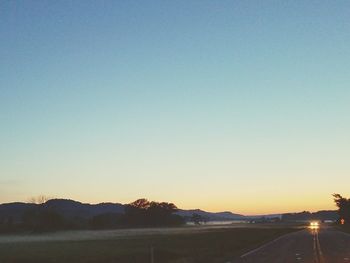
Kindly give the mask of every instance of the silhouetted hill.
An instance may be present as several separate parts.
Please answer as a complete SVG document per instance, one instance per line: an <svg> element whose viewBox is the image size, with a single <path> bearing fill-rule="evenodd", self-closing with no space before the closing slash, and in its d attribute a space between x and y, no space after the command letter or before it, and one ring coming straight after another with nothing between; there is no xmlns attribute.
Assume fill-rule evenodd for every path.
<svg viewBox="0 0 350 263"><path fill-rule="evenodd" d="M38 205L34 204L25 203L17 202L13 202L15 203L0 204L0 221L4 220L5 218L8 219L10 218L14 221L12 222L17 222L21 221L23 214L28 210Z"/></svg>
<svg viewBox="0 0 350 263"><path fill-rule="evenodd" d="M0 221L12 219L11 220L16 223L21 221L24 214L32 209L37 208L49 208L53 210L63 217L70 219L88 219L101 214L106 214L110 213L115 214L120 214L124 213L124 205L117 203L86 204L72 200L64 199L52 199L43 204L21 203L14 203L0 204Z"/></svg>
<svg viewBox="0 0 350 263"><path fill-rule="evenodd" d="M189 219L195 214L200 215L204 220L209 221L216 221L235 220L241 220L245 218L245 216L239 214L235 214L231 212L208 212L199 209L195 209L191 210L180 210L175 213L183 217L188 220Z"/></svg>
<svg viewBox="0 0 350 263"><path fill-rule="evenodd" d="M52 199L43 204L44 208L45 207L51 208L66 218L82 218L84 219L93 217L97 215L110 213L115 214L120 214L124 213L124 205L117 203L110 203L90 204L82 203L77 201L65 199Z"/></svg>

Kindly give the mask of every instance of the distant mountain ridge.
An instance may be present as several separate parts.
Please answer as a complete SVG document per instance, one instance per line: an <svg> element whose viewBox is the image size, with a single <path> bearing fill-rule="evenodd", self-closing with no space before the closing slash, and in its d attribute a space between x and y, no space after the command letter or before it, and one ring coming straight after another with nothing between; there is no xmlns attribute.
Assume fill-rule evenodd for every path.
<svg viewBox="0 0 350 263"><path fill-rule="evenodd" d="M42 204L24 203L18 202L12 203L0 204L0 219L6 217L11 217L16 222L20 221L25 212L36 207L51 208L60 214L64 217L69 219L74 218L81 218L86 219L91 218L97 215L109 213L112 214L123 214L126 205L119 203L108 203L90 204L68 199L52 199ZM244 219L245 215L236 214L228 211L222 212L209 212L198 209L185 210L179 209L175 214L179 215L188 220L195 214L199 215L204 219L208 221L240 220Z"/></svg>
<svg viewBox="0 0 350 263"><path fill-rule="evenodd" d="M126 204L116 203L104 203L94 204L82 203L74 200L66 199L52 199L42 204L38 204L18 202L10 203L0 204L0 221L10 218L15 222L21 221L25 212L36 207L51 208L67 219L89 219L102 214L123 214ZM313 213L308 212L267 215L251 216L245 216L227 211L221 212L209 212L199 209L193 209L187 210L179 209L176 214L183 217L188 222L194 214L198 214L206 221L252 220L253 219L265 217L266 218L279 217L286 221L301 220L310 220L314 218L322 220L336 220L338 217L337 212L332 210L326 211L320 211Z"/></svg>
<svg viewBox="0 0 350 263"><path fill-rule="evenodd" d="M31 209L40 207L53 209L54 210L64 217L69 219L74 218L79 218L86 219L91 218L97 215L109 213L118 214L124 213L124 205L119 203L109 203L89 204L67 199L52 199L42 204L22 203L18 202L12 203L0 204L0 219L5 218L11 217L15 222L21 221L24 213Z"/></svg>
<svg viewBox="0 0 350 263"><path fill-rule="evenodd" d="M106 203L92 204L82 203L77 201L65 199L52 199L43 204L44 207L52 208L57 212L69 218L77 217L86 218L90 218L100 214L111 213L115 213L120 214L124 213L124 205L119 203Z"/></svg>
<svg viewBox="0 0 350 263"><path fill-rule="evenodd" d="M0 204L0 221L3 221L8 218L11 217L14 222L17 222L22 220L22 217L26 211L33 208L37 206L36 204L27 203L17 202L13 202L15 203L10 203Z"/></svg>
<svg viewBox="0 0 350 263"><path fill-rule="evenodd" d="M185 219L189 219L195 214L201 216L204 220L209 221L216 221L235 220L241 220L245 219L245 216L240 214L236 214L231 212L226 211L224 212L209 212L198 209L194 209L190 210L180 210L176 212L176 214L181 216L185 218Z"/></svg>

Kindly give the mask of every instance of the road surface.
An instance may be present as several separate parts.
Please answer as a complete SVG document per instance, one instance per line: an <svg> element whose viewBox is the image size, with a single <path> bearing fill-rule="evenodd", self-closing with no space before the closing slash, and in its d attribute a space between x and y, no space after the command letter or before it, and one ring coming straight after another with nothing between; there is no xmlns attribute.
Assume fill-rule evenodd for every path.
<svg viewBox="0 0 350 263"><path fill-rule="evenodd" d="M284 236L244 255L240 258L232 262L234 263L316 263L350 263L350 235L336 230L336 229L329 227L322 227L318 229L308 229L292 233Z"/></svg>

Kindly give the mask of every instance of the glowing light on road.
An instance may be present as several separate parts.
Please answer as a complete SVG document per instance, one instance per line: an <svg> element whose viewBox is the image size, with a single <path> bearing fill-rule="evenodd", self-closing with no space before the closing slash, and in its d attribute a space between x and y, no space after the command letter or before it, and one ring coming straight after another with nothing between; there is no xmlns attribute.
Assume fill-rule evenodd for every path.
<svg viewBox="0 0 350 263"><path fill-rule="evenodd" d="M313 222L310 222L309 228L314 229L318 229L319 227L319 222L315 221L311 221Z"/></svg>

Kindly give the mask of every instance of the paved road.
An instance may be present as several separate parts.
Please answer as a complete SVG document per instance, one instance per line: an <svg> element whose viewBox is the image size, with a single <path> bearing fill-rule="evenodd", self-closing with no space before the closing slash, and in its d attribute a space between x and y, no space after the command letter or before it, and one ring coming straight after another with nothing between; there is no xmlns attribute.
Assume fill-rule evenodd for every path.
<svg viewBox="0 0 350 263"><path fill-rule="evenodd" d="M282 237L254 251L250 252L233 262L236 263L296 263L294 262L303 263L350 263L350 235L338 231L329 227L322 227L319 229L309 229L296 232Z"/></svg>

